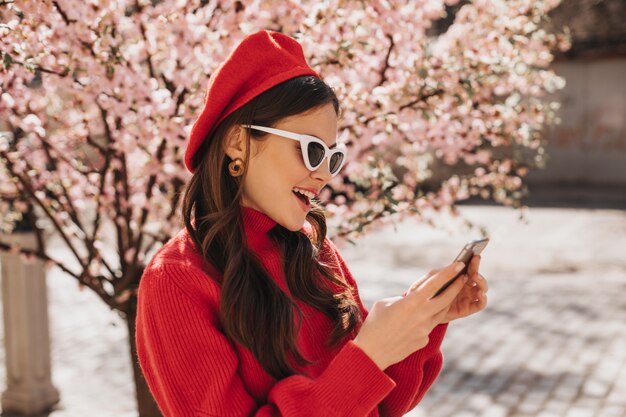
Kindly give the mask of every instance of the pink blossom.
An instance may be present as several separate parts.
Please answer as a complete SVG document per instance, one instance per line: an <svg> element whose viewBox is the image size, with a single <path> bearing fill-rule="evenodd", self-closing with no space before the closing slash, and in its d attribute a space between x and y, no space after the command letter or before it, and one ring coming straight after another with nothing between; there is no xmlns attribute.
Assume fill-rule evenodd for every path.
<svg viewBox="0 0 626 417"><path fill-rule="evenodd" d="M37 197L52 213L62 230L80 240L92 235L92 223L83 219L83 231L73 219L101 216L94 244L99 253L105 249L103 233L118 234L123 243L129 226L134 236L150 229L155 235L144 235L143 246L164 241L178 231L180 203L172 208L178 180L185 182L191 177L181 163L189 130L202 107L208 76L246 34L264 28L279 28L298 39L310 63L335 90L341 102L340 139L349 143L350 158L344 170L322 194L329 216L330 234L347 234L372 220L362 213L387 210L387 196L393 197L399 218L419 210L419 220L436 224L436 216L445 216L446 208L469 195L491 196L504 204L511 203L509 194L523 185L521 179L529 169L524 161L506 160L492 153L493 146L518 144L540 155L544 145L536 133L555 120L555 108L545 96L564 87L564 80L549 69L554 49L570 47L567 33L551 33L535 26L558 0L476 0L460 8L446 33L432 37L427 31L457 0L273 2L250 1L237 13L230 3L207 2L203 7L183 0L162 0L126 17L129 1L113 0L108 2L60 0L56 2L17 2L1 7L0 49L17 61L2 74L0 108L9 132L20 128L27 134L12 148L8 138L0 139L0 153L12 162L12 171L0 161L0 197L16 193L15 175L26 175ZM420 198L420 186L433 177L433 169L443 164L453 165L460 161L470 165L474 175L467 178L451 175L434 191ZM0 226L4 231L17 221L26 201L14 205L0 204ZM142 266L148 259L142 247L118 247L118 260L137 257ZM163 141L165 145L160 161L155 156ZM378 225L394 217L386 211ZM109 273L94 263L94 273ZM17 8L24 14L22 19L15 18ZM49 169L52 155L57 169ZM61 7L68 21L56 9ZM150 178L156 183L148 190ZM78 213L70 213L70 203Z"/></svg>

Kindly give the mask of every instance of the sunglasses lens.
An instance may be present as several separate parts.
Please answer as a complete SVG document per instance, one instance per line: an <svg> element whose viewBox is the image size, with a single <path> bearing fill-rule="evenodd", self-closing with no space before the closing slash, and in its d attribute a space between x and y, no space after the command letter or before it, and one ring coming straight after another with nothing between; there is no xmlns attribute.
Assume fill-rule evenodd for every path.
<svg viewBox="0 0 626 417"><path fill-rule="evenodd" d="M325 155L325 151L324 147L320 144L315 142L310 142L307 147L307 153L310 165L316 169L322 162Z"/></svg>
<svg viewBox="0 0 626 417"><path fill-rule="evenodd" d="M342 164L344 157L345 156L341 153L334 153L330 159L330 170L331 174L335 174L340 168Z"/></svg>

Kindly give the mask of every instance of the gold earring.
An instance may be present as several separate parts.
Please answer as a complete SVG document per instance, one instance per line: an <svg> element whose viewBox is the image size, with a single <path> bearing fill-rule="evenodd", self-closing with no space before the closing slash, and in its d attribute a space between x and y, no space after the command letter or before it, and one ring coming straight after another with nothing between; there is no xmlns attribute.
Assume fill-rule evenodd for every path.
<svg viewBox="0 0 626 417"><path fill-rule="evenodd" d="M228 167L230 174L234 177L238 177L242 175L244 170L243 167L243 161L241 158L237 158L230 163L229 163Z"/></svg>

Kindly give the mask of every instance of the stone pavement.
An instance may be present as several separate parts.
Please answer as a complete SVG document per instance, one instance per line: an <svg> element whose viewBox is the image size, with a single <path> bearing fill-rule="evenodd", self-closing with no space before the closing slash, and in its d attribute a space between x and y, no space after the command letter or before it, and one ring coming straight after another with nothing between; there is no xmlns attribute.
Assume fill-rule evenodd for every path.
<svg viewBox="0 0 626 417"><path fill-rule="evenodd" d="M518 221L519 212L507 208L485 205L467 205L459 207L463 215L487 228L492 239L483 256L481 272L490 282L488 309L477 315L451 324L443 346L445 358L444 370L418 408L406 415L412 417L626 417L626 204L612 194L610 208L599 208L595 202L576 203L577 209L539 203L527 213L526 222ZM52 270L48 277L53 353L53 380L61 393L62 401L51 417L125 417L136 416L125 324L88 290L80 291L70 278ZM355 247L348 245L341 250L359 284L361 294L368 306L377 299L400 294L416 279L429 270L448 264L468 238L477 237L476 233L438 230L406 220L395 231L391 226L371 233ZM0 368L0 389L4 388L4 367ZM4 352L0 348L0 363L4 363Z"/></svg>
<svg viewBox="0 0 626 417"><path fill-rule="evenodd" d="M461 209L465 216L488 227L492 239L482 257L481 272L490 282L489 307L480 314L451 324L443 345L445 359L444 370L421 404L408 415L415 417L558 417L626 417L626 211L589 209L533 208L528 214L528 224L519 223L513 210L497 207L466 206ZM369 303L381 296L395 295L432 266L443 265L455 256L466 237L459 234L450 235L405 222L395 235L388 229L367 236L357 248L347 248L343 251L360 283L361 291Z"/></svg>

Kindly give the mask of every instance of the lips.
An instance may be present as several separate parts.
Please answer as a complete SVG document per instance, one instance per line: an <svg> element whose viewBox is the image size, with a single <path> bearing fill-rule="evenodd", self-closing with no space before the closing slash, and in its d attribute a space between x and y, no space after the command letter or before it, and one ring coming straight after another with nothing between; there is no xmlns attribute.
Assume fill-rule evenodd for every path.
<svg viewBox="0 0 626 417"><path fill-rule="evenodd" d="M304 211L307 211L311 208L309 198L301 194L294 192L292 192L297 200L299 204Z"/></svg>
<svg viewBox="0 0 626 417"><path fill-rule="evenodd" d="M293 191L292 191L294 195L307 204L309 204L309 198L306 196L300 193Z"/></svg>

